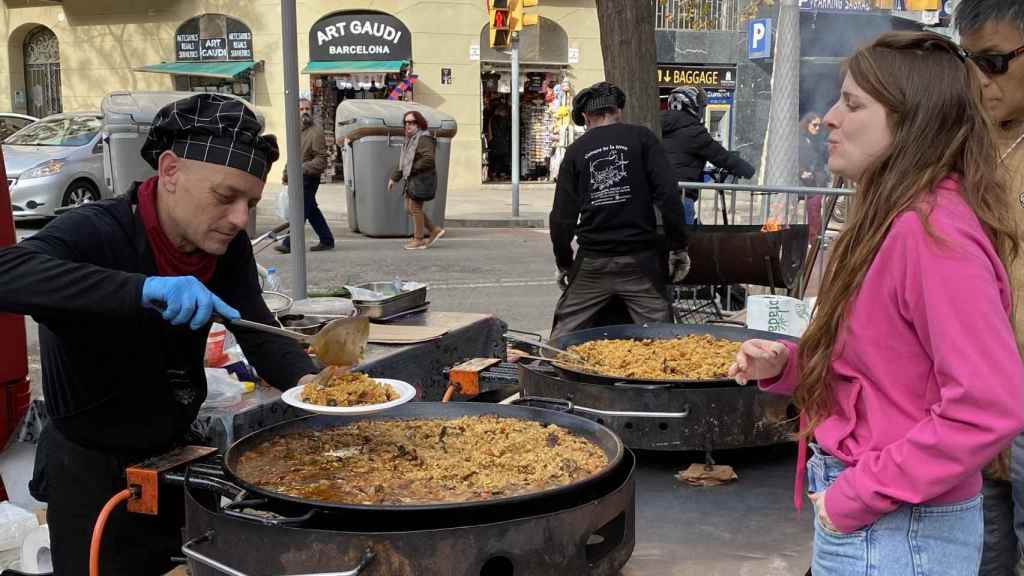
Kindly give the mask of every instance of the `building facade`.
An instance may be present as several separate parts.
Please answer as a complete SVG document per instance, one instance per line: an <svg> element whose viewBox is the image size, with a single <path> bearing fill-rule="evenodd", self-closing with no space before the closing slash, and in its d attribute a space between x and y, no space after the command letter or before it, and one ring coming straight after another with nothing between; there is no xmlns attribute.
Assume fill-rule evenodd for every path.
<svg viewBox="0 0 1024 576"><path fill-rule="evenodd" d="M450 187L473 187L496 175L488 163L488 130L493 111L517 83L524 92L524 114L547 121L548 132L523 134L524 163L540 180L550 176L550 158L558 145L558 108L567 95L604 77L595 0L565 0L541 6L541 25L523 33L523 70L518 82L512 82L507 55L487 48L485 4L479 0L299 0L297 8L300 93L312 98L327 131L333 131L334 107L345 98L397 98L413 100L455 116L459 129L453 144ZM269 131L282 135L285 130L280 3L275 0L66 0L62 3L38 0L5 0L0 30L7 39L5 57L0 56L0 109L40 116L61 111L98 110L103 97L114 90L180 90L228 92L246 98L265 115Z"/></svg>

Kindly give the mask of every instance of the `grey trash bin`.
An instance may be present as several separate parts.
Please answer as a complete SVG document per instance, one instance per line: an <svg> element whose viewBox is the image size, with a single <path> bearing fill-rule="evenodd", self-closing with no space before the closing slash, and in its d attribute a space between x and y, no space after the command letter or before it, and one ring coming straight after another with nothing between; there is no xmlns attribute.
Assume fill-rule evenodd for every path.
<svg viewBox="0 0 1024 576"><path fill-rule="evenodd" d="M397 189L389 194L386 187L389 177L398 166L404 135L403 117L409 111L419 111L428 122L429 131L436 141L437 192L435 198L424 205L424 211L433 223L443 227L444 222L451 142L457 131L457 123L453 117L426 106L411 102L379 100L345 100L337 108L335 136L340 144L348 137L351 144L342 150L349 229L373 237L407 237L413 234L413 221L406 215L403 195Z"/></svg>
<svg viewBox="0 0 1024 576"><path fill-rule="evenodd" d="M117 91L108 95L102 100L104 169L107 186L117 195L125 194L133 182L140 181L155 175L155 171L141 157L140 152L154 117L159 110L172 102L194 96L194 92L145 92ZM261 124L265 124L264 116L254 109Z"/></svg>

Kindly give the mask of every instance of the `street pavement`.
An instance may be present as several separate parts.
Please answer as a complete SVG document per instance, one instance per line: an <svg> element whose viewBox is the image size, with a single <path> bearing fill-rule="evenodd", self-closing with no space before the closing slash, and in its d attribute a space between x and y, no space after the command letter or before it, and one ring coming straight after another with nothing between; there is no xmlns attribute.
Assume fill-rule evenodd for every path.
<svg viewBox="0 0 1024 576"><path fill-rule="evenodd" d="M553 195L553 184L523 186L521 193L521 219L511 218L511 195L508 187L484 187L474 191L450 190L447 205L447 235L428 250L404 251L405 239L376 239L348 232L343 187L337 183L320 187L318 200L336 237L336 249L326 252L307 252L307 279L310 290L323 289L372 281L389 281L397 277L429 283L428 299L433 310L494 314L516 329L535 332L548 331L559 292L554 282L555 270L547 229L520 227L545 223ZM268 248L256 257L262 266L276 268L283 288L290 293L293 284L292 258ZM275 213L279 185L269 184L258 207L257 235L282 222ZM34 390L39 390L40 381L37 327L28 318L29 361ZM40 223L23 223L18 226L19 240L39 231ZM316 237L307 224L305 233L307 244L315 243ZM486 228L459 227L467 223L475 223Z"/></svg>

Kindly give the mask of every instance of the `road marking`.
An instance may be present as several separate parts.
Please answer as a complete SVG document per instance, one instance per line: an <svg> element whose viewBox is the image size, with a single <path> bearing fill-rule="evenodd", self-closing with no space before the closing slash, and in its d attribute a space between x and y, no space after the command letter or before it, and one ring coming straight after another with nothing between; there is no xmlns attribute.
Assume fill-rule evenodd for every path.
<svg viewBox="0 0 1024 576"><path fill-rule="evenodd" d="M555 281L551 279L543 280L521 280L488 282L444 283L435 283L426 282L429 289L453 289L476 288L496 288L556 285Z"/></svg>

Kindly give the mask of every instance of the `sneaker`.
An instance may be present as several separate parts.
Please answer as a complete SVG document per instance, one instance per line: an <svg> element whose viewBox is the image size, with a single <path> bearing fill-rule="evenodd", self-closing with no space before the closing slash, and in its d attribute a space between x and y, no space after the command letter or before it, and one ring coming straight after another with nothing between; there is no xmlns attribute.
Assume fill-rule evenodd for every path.
<svg viewBox="0 0 1024 576"><path fill-rule="evenodd" d="M284 254L289 254L291 249L287 246L280 244L278 244L274 246L274 248L277 252Z"/></svg>
<svg viewBox="0 0 1024 576"><path fill-rule="evenodd" d="M311 247L310 250L311 252L328 251L332 250L336 247L333 245L327 245L322 243Z"/></svg>
<svg viewBox="0 0 1024 576"><path fill-rule="evenodd" d="M422 250L426 248L428 244L421 240L412 240L403 247L407 250Z"/></svg>
<svg viewBox="0 0 1024 576"><path fill-rule="evenodd" d="M426 245L431 247L435 243L442 237L446 234L446 230L440 227L435 233L431 235L429 240Z"/></svg>

